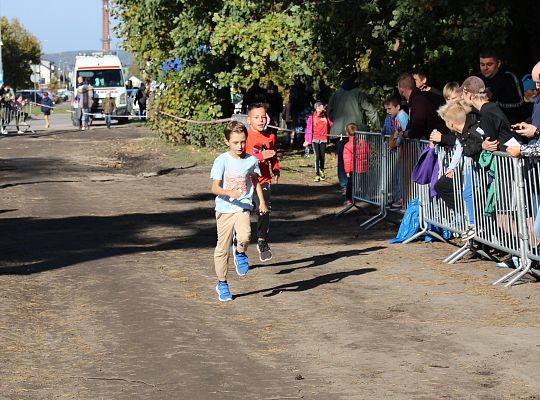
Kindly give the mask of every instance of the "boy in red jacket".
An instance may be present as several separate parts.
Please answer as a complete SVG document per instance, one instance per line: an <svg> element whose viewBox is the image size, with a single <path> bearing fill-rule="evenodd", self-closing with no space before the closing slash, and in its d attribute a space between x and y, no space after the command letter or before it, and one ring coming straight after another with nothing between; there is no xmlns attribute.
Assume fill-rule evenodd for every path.
<svg viewBox="0 0 540 400"><path fill-rule="evenodd" d="M248 126L248 134L246 144L246 152L255 156L259 161L260 175L258 179L263 191L263 196L269 211L271 208L271 184L273 179L276 184L279 182L280 171L275 144L276 140L274 133L264 130L267 123L266 106L262 103L256 103L248 106L248 114L247 118ZM269 261L272 257L272 253L267 241L270 221L270 212L264 214L258 213L257 230L257 249L259 253L259 257L261 261ZM259 199L254 195L254 201L257 212L259 209Z"/></svg>

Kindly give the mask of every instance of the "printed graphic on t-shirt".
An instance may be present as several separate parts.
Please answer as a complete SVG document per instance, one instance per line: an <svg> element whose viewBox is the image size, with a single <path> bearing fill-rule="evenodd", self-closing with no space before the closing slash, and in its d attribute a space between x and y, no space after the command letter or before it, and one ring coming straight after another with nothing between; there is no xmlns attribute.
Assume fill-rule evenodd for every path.
<svg viewBox="0 0 540 400"><path fill-rule="evenodd" d="M247 182L245 176L239 175L233 175L225 174L224 179L223 185L225 190L237 191L242 194L247 193L248 189Z"/></svg>

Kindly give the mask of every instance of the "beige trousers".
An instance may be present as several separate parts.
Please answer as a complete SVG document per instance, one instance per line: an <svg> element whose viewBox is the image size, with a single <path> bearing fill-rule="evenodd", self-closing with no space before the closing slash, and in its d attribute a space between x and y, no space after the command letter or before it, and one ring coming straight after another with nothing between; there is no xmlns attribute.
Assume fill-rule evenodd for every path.
<svg viewBox="0 0 540 400"><path fill-rule="evenodd" d="M224 213L216 212L217 236L217 243L214 254L215 271L219 280L225 281L228 268L228 261L232 248L233 230L236 234L237 252L246 252L250 239L251 228L250 225L250 212L248 211L233 213Z"/></svg>

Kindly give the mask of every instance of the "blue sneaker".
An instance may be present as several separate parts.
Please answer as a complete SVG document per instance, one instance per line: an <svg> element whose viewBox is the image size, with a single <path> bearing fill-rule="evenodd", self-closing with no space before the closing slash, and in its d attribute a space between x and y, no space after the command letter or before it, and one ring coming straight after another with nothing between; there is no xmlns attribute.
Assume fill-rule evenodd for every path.
<svg viewBox="0 0 540 400"><path fill-rule="evenodd" d="M237 252L236 247L233 243L233 256L234 262L236 269L236 271L239 276L246 276L249 270L249 261L248 257L245 253Z"/></svg>
<svg viewBox="0 0 540 400"><path fill-rule="evenodd" d="M231 294L229 290L228 283L225 281L218 281L218 283L216 286L216 290L218 294L218 299L222 302L230 301L233 299Z"/></svg>

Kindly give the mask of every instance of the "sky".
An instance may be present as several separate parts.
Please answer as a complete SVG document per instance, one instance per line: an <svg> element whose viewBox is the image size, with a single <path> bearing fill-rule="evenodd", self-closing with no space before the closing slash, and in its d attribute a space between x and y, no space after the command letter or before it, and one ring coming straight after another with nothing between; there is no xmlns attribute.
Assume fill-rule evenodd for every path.
<svg viewBox="0 0 540 400"><path fill-rule="evenodd" d="M102 33L102 0L0 0L0 15L9 19L18 18L21 23L28 31L39 39L43 53L56 53L64 51L94 50L99 51L102 47L101 37ZM111 51L119 48L120 40L114 37L112 26L116 23L111 19L111 27L110 31L111 41Z"/></svg>

